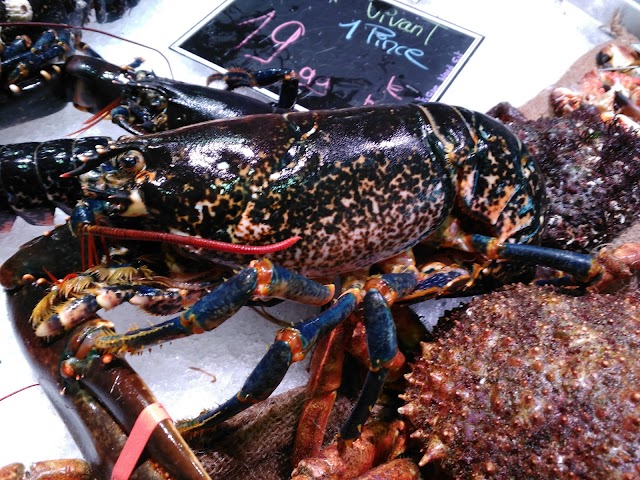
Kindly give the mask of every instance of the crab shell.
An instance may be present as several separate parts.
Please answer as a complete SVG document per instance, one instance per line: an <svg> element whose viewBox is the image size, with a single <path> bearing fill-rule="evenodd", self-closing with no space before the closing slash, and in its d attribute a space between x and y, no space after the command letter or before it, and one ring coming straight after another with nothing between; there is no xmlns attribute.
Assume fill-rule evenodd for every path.
<svg viewBox="0 0 640 480"><path fill-rule="evenodd" d="M422 355L407 378L410 386L402 397L407 403L400 410L417 428L412 436L422 444L421 465L437 461L454 478L517 478L556 479L587 478L632 479L640 476L640 366L636 357L640 343L640 290L614 296L589 294L583 297L565 296L543 288L518 285L473 301L467 310L452 314L455 326L436 342L423 344Z"/></svg>

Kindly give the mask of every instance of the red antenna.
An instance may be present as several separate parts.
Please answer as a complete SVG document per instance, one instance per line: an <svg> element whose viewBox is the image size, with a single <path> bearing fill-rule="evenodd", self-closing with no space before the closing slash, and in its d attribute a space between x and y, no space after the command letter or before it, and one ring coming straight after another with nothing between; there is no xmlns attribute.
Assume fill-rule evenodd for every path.
<svg viewBox="0 0 640 480"><path fill-rule="evenodd" d="M141 230L117 228L94 225L81 226L81 232L87 234L119 239L124 240L136 240L158 242L180 245L185 245L228 253L248 255L263 255L283 250L289 248L302 238L299 236L294 236L280 242L266 245L256 245L236 244L207 239L199 237Z"/></svg>

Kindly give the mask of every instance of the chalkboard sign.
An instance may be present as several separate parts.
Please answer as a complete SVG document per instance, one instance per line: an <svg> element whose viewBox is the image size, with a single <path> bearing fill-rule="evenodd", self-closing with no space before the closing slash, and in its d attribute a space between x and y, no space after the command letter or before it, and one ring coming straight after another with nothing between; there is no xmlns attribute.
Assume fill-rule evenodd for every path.
<svg viewBox="0 0 640 480"><path fill-rule="evenodd" d="M232 0L224 3L173 45L173 49L222 72L231 67L240 67L252 70L271 68L292 68L300 75L299 104L309 109L334 108L371 104L437 100L481 42L484 37L392 1L341 0Z"/></svg>

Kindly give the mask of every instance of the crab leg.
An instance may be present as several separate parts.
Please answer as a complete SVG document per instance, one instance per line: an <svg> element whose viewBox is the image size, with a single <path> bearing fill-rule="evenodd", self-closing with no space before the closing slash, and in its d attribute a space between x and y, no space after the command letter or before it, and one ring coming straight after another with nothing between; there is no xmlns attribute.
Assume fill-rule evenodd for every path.
<svg viewBox="0 0 640 480"><path fill-rule="evenodd" d="M300 460L317 456L320 452L324 437L327 423L337 395L337 391L341 384L344 357L346 329L345 325L349 320L340 324L325 336L320 339L311 359L309 381L307 387L307 398L301 412L296 431L295 442L292 455L292 465L297 465Z"/></svg>
<svg viewBox="0 0 640 480"><path fill-rule="evenodd" d="M392 422L371 422L364 427L361 437L350 445L346 447L339 442L330 443L317 457L307 459L300 462L292 474L292 480L307 480L323 478L332 478L351 479L356 478L388 459L393 459L404 452L406 439L404 422L396 420ZM413 479L418 478L417 467L414 466L403 469L408 471L399 476L392 475L400 470L392 468L388 471L391 475L381 478Z"/></svg>

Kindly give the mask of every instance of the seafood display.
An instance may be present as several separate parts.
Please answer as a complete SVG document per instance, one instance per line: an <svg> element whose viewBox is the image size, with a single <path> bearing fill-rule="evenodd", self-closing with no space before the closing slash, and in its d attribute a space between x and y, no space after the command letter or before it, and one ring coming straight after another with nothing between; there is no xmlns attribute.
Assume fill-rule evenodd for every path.
<svg viewBox="0 0 640 480"><path fill-rule="evenodd" d="M0 267L0 282L8 290L10 316L45 390L74 433L95 476L121 478L214 478L243 417L257 430L277 410L263 408L291 365L313 354L309 384L303 394L287 396L296 414L283 451L295 478L419 478L421 468L434 463L452 477L507 477L517 472L557 479L596 471L603 476L632 478L638 471L632 443L638 432L637 372L632 360L638 319L635 278L640 267L640 243L592 251L637 219L638 171L634 132L629 125L598 130L588 107L577 107L575 133L585 150L601 153L593 168L569 185L552 159L570 140L547 142L567 119L532 125L504 106L486 114L434 102L305 112L289 111L292 74L284 68L260 77L267 83L285 81L280 105L274 107L233 92L196 87L88 57L67 57L65 67L88 110L110 117L133 136L11 144L0 148L5 228L16 214L34 223L50 222L53 206L71 213L69 222L24 245ZM243 307L285 300L322 308L282 328L238 393L193 418L173 422L124 356L215 329ZM458 325L415 354L415 342L428 340L422 327L402 322L410 304L431 298L482 294L506 284L532 281L538 267L546 282L585 296L568 297L556 290L521 285L485 296L451 316ZM128 303L162 319L127 329L102 318L102 312ZM157 416L129 469L119 466L141 418ZM594 204L591 214L605 218L600 224L576 211L586 197ZM103 97L85 88L93 81L115 87ZM565 163L574 167L587 155L575 147ZM341 413L335 411L347 389L355 400ZM343 363L354 360L359 374L347 381ZM251 71L221 77L231 91L238 77ZM612 330L613 307L626 327ZM596 310L603 313L596 319L584 319ZM576 381L590 373L588 386ZM612 435L613 424L624 426Z"/></svg>
<svg viewBox="0 0 640 480"><path fill-rule="evenodd" d="M38 337L55 337L77 326L60 369L67 382L87 383L97 362L110 364L121 352L135 352L150 345L213 329L253 298L284 298L318 305L330 302L334 289L318 284L288 270L293 269L317 278L345 272L343 294L324 313L282 330L241 391L219 408L177 425L183 436L196 439L254 403L266 398L280 382L290 363L302 359L322 334L340 324L355 331L360 323L343 322L363 302L367 350L354 343L352 350L368 351L369 372L361 398L340 434L344 440L357 439L388 375L401 368L404 356L398 352L390 305L398 301L471 292L486 282L508 281L522 276L522 267L512 268L509 261L535 263L569 272L579 281L598 285L627 260L624 256L604 252L598 258L527 245L538 238L545 207L537 168L518 139L497 122L481 114L437 104L360 108L339 111L255 115L194 125L166 133L118 140L81 154L82 165L75 171L88 193L82 212L92 207L91 215L109 216L116 225L120 217L138 219L146 229L175 232L234 243L277 244L296 234L309 239L268 254L280 267L267 260L254 261L214 289L209 280L195 297L147 265L114 265L63 281L37 305L31 317ZM370 204L382 209L387 198L397 198L388 208L396 209L406 167L417 168L431 206L440 204L441 212L425 209L425 219L415 218L422 231L404 230L407 237L383 236L367 250L356 244L351 251L342 231L314 225L312 204L338 219L346 236L361 227L346 220L325 200L340 174L361 175L373 170L352 170L355 158L376 158L385 175L391 175L393 191L375 193L360 189L355 197L344 190L343 199L355 201L356 210L375 219ZM315 448L299 457L316 456L325 432L318 419L330 411L335 391L329 392L329 401L322 400L339 364L325 363L315 373L319 393L310 392L297 435L299 446ZM117 334L110 323L90 321L99 307L111 308L127 300L155 313L172 314L185 305L192 305L179 316L153 326ZM48 236L23 248L1 268L4 287L14 288L39 275L24 260L40 250L57 250L56 244L43 248ZM477 234L464 232L472 217L477 225L487 209L484 201L464 192L479 192L497 199L506 185L511 197ZM419 266L407 248L418 241L435 251L449 252L459 263L428 262ZM180 239L187 256L225 264L239 264L237 257L188 247L184 236ZM226 148L257 130L259 134L244 143L263 153L245 158ZM310 172L329 168L325 174L291 177L290 170L297 162L304 168L320 159ZM353 135L343 152L332 150L336 160L326 152L325 142ZM252 217L246 217L244 205L232 202L240 187L250 193ZM197 203L226 205L222 219L216 219L217 209L209 209L206 217L193 208ZM384 151L377 135L395 136L408 144ZM268 177L278 189L266 189L271 209L262 208L259 188ZM377 223L363 235L369 238L394 227L396 216L390 224ZM372 263L380 263L383 275L349 273ZM275 202L280 202L290 221L272 223ZM296 221L297 198L305 198L305 222ZM298 145L272 134L300 131ZM427 143L407 133L426 130L434 133ZM412 151L395 174L392 159L400 158L404 151ZM496 191L484 178L490 174L503 176ZM354 144L374 141L374 150L352 149ZM398 120L380 132L381 120L394 115ZM335 235L337 248L328 256L322 253ZM253 175L243 179L242 165L252 165ZM474 183L454 183L463 171ZM215 197L199 184L217 184ZM453 198L469 198L466 205L455 205ZM200 165L201 174L194 178L192 165ZM170 206L176 213L175 218L164 215ZM292 156L282 157L287 142ZM464 257L464 249L473 254L472 260ZM299 186L317 196L296 191ZM285 173L286 185L277 186ZM523 243L505 243L511 237ZM297 258L310 259L303 264L296 263ZM264 127L272 136L259 133ZM154 193L159 185L165 194ZM470 131L483 134L463 136ZM480 265L478 254L486 258Z"/></svg>

